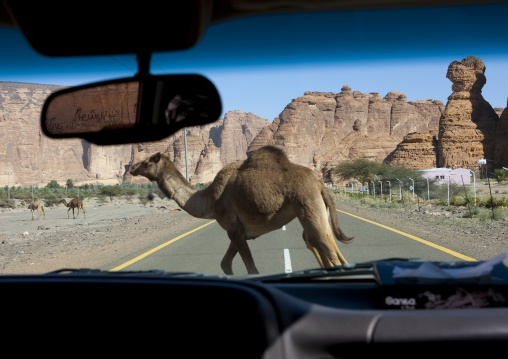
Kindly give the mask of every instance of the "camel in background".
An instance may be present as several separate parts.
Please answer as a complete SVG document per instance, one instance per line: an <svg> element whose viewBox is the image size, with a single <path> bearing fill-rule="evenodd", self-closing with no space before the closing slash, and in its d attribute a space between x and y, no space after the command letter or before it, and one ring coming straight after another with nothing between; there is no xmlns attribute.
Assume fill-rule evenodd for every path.
<svg viewBox="0 0 508 359"><path fill-rule="evenodd" d="M219 171L211 185L199 192L188 183L167 155L158 153L132 166L130 173L135 176L141 175L157 183L162 192L192 216L199 218L216 219L220 226L226 230L231 242L227 251L221 262L221 267L226 274L233 274L232 263L234 256L239 252L249 274L258 274L247 241L282 227L297 217L304 228L303 238L308 248L312 251L321 267L335 266L347 263L336 244L333 235L341 242L347 243L353 239L344 235L339 226L333 198L320 179L309 168L290 162L282 150L273 146L266 146L252 153L245 161L227 164ZM331 219L332 229L328 221L328 211Z"/></svg>
<svg viewBox="0 0 508 359"><path fill-rule="evenodd" d="M84 218L86 218L85 211L83 204L83 203L80 199L76 198L74 198L67 203L65 199L60 200L59 203L63 203L64 205L68 207L68 219L69 217L69 212L72 208L73 214L73 218L75 219L79 216L80 208L83 210L83 214ZM75 218L74 214L74 209L77 208L77 214Z"/></svg>
<svg viewBox="0 0 508 359"><path fill-rule="evenodd" d="M45 215L44 204L36 199L34 201L29 204L27 208L31 210L32 214L32 220L34 220L34 212L36 209L39 213L39 217L36 219L39 220L41 215L42 214L44 214L43 219L45 219ZM24 201L23 200L21 204L24 206L26 205L26 202Z"/></svg>

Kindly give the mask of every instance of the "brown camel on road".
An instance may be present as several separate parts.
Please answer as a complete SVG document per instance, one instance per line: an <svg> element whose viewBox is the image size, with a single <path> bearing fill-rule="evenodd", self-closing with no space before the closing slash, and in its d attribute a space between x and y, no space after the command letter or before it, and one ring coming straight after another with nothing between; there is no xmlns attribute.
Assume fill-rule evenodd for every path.
<svg viewBox="0 0 508 359"><path fill-rule="evenodd" d="M60 200L59 204L60 203L64 203L63 204L68 207L68 219L69 217L69 212L72 208L73 214L73 218L75 219L79 216L80 208L83 210L83 215L85 219L86 217L85 210L83 204L83 202L77 198L74 198L67 203L65 199ZM77 208L77 214L75 218L74 214L74 209Z"/></svg>
<svg viewBox="0 0 508 359"><path fill-rule="evenodd" d="M232 274L232 262L235 255L239 252L249 274L258 274L247 241L282 227L297 217L303 227L303 238L308 248L312 251L321 267L329 267L347 263L336 244L333 234L340 242L349 243L353 238L345 235L340 229L333 199L321 180L309 168L290 162L283 150L272 146L266 146L252 153L245 161L227 164L219 171L211 185L199 191L190 186L166 154L158 153L133 165L130 172L134 176L141 175L157 183L162 192L169 198L173 199L180 207L191 215L198 218L216 219L220 226L225 229L231 242L227 251L221 262L221 267L226 274ZM331 219L332 229L328 221L328 211Z"/></svg>
<svg viewBox="0 0 508 359"><path fill-rule="evenodd" d="M34 220L34 211L37 210L39 214L39 216L36 220L40 219L41 213L44 214L43 219L45 219L45 215L44 204L36 199L34 201L29 204L27 208L31 210L32 214L32 220ZM26 202L23 201L24 205L26 205Z"/></svg>

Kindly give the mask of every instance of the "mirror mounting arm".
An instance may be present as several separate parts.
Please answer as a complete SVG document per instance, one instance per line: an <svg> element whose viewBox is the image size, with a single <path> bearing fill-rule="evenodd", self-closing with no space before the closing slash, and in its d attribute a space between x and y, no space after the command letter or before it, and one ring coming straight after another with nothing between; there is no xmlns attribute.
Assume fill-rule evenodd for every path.
<svg viewBox="0 0 508 359"><path fill-rule="evenodd" d="M150 69L151 53L149 52L140 52L136 54L138 65L138 72L136 76L142 78L147 76L150 75Z"/></svg>

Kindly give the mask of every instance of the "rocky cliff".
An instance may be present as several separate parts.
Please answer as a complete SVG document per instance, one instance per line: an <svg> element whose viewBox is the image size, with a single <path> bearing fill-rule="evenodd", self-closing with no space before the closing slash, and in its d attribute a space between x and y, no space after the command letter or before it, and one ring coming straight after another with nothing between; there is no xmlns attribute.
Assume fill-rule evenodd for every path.
<svg viewBox="0 0 508 359"><path fill-rule="evenodd" d="M501 114L498 122L495 140L493 168L508 167L508 106Z"/></svg>
<svg viewBox="0 0 508 359"><path fill-rule="evenodd" d="M54 179L63 185L69 178L75 182L96 181L117 183L123 179L132 163L158 151L169 153L182 173L186 174L185 157L185 141L188 148L189 178L193 183L211 181L218 170L227 162L245 159L247 146L258 133L269 124L267 120L253 114L240 111L229 112L215 123L201 127L188 128L185 140L183 130L158 143L111 146L97 146L80 139L52 140L42 134L39 121L43 103L49 94L63 87L57 86L21 83L0 82L0 185L23 186L35 185L44 186Z"/></svg>
<svg viewBox="0 0 508 359"><path fill-rule="evenodd" d="M264 145L272 144L284 146L290 159L296 162L314 169L328 180L332 179L330 171L338 162L354 158L369 158L379 161L384 161L408 133L425 131L437 135L439 119L444 109L442 102L429 100L407 102L406 95L398 92L390 92L383 97L378 93L364 93L353 91L346 85L337 93L307 92L287 105L278 118L258 135L249 146L248 151L253 151Z"/></svg>
<svg viewBox="0 0 508 359"><path fill-rule="evenodd" d="M290 102L272 123L254 114L240 111L227 112L224 118L206 126L187 128L184 136L183 130L160 142L117 146L100 147L79 139L52 141L41 134L39 119L42 104L48 95L60 87L54 86L0 82L0 185L45 185L54 179L63 184L69 178L76 182L101 180L117 182L125 178L144 182L143 178L130 178L127 173L131 164L159 151L168 154L183 174L188 176L191 183L209 183L225 163L244 160L248 153L268 144L283 146L291 160L313 169L327 181L334 180L332 170L339 162L357 158L368 158L410 168L455 167L475 168L479 158L486 158L497 168L503 166L508 167L508 110L493 109L482 96L481 90L486 81L484 64L479 58L469 57L450 64L446 75L452 83L452 92L445 107L441 101L425 100L408 102L405 94L393 91L383 97L378 93L360 93L345 85L338 93L324 92L307 92ZM187 168L186 163L185 147L187 147Z"/></svg>
<svg viewBox="0 0 508 359"><path fill-rule="evenodd" d="M398 144L396 150L391 153L386 159L387 162L394 166L415 169L428 169L437 167L437 137L431 133L420 133L414 132L408 134L403 138L402 142Z"/></svg>
<svg viewBox="0 0 508 359"><path fill-rule="evenodd" d="M188 176L191 183L204 183L211 182L219 170L227 163L246 159L247 146L259 132L270 124L268 120L250 113L239 111L233 111L225 114L224 119L220 119L214 123L206 126L187 128L185 137L183 130L176 133L165 140L150 144L137 144L133 146L133 163L143 159L157 152L167 153L184 176ZM142 182L147 181L143 177L129 177L130 181ZM185 141L187 145L187 167L185 163Z"/></svg>

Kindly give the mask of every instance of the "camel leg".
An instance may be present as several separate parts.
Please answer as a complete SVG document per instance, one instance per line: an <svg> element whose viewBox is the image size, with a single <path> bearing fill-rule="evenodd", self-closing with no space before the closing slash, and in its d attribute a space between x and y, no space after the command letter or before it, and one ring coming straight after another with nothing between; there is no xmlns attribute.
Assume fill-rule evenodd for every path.
<svg viewBox="0 0 508 359"><path fill-rule="evenodd" d="M221 267L225 274L227 275L231 275L233 274L232 267L232 263L233 259L237 253L238 252L236 248L231 241L228 249L221 262Z"/></svg>
<svg viewBox="0 0 508 359"><path fill-rule="evenodd" d="M240 228L236 228L227 232L232 244L240 254L241 257L246 267L248 274L258 274L259 272L256 267L250 250L247 241L244 236Z"/></svg>
<svg viewBox="0 0 508 359"><path fill-rule="evenodd" d="M31 210L32 214L32 220L34 220L34 210L33 209Z"/></svg>
<svg viewBox="0 0 508 359"><path fill-rule="evenodd" d="M45 221L45 212L44 207L41 207L42 213L44 214L43 218Z"/></svg>
<svg viewBox="0 0 508 359"><path fill-rule="evenodd" d="M307 236L304 229L303 234L303 236L302 234L305 243L306 243L308 249L313 253L317 260L321 268L324 268L324 266L321 258L316 248L311 245Z"/></svg>
<svg viewBox="0 0 508 359"><path fill-rule="evenodd" d="M339 252L334 239L332 235L330 238L328 234L333 235L329 231L328 217L327 217L325 212L322 213L325 215L320 217L304 215L298 218L304 229L305 235L307 238L306 242L308 247L312 247L315 249L311 249L316 256L322 259L317 261L321 266L326 267L338 266L342 264L338 254Z"/></svg>
<svg viewBox="0 0 508 359"><path fill-rule="evenodd" d="M341 265L347 264L348 263L344 256L342 254L339 248L338 247L333 235L330 225L328 225L327 233L326 235L329 242L332 247L334 248Z"/></svg>
<svg viewBox="0 0 508 359"><path fill-rule="evenodd" d="M85 220L86 218L86 213L84 208L82 205L81 209L82 208L83 213Z"/></svg>
<svg viewBox="0 0 508 359"><path fill-rule="evenodd" d="M70 217L69 218L69 213L71 209L71 208L68 208L68 220Z"/></svg>

